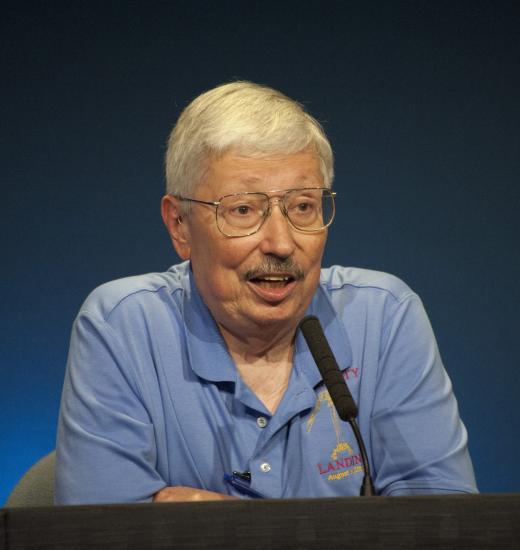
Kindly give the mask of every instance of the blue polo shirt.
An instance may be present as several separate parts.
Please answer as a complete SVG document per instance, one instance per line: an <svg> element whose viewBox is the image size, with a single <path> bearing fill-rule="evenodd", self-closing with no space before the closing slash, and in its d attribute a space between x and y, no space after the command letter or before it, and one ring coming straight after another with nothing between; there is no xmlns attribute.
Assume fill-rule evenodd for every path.
<svg viewBox="0 0 520 550"><path fill-rule="evenodd" d="M248 498L249 493L224 480L233 471L250 473L250 481L244 480L245 488L267 498L311 497L358 495L363 474L358 447L349 425L339 420L301 333L296 338L293 370L283 399L273 416L240 378L216 324L195 286L188 261L161 273L123 279L100 286L87 299L74 323L61 405L57 444L56 503L63 504L147 501L164 486L190 486ZM389 274L337 266L322 270L321 281L307 313L318 316L359 410L358 423L365 441L377 493L391 495L477 491L467 447L467 435L459 416L451 384L442 364L432 330L419 298L402 282Z"/></svg>

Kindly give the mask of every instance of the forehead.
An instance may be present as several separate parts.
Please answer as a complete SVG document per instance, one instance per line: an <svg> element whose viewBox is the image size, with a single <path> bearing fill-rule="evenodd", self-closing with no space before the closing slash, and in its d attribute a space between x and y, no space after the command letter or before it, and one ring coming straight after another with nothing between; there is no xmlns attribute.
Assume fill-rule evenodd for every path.
<svg viewBox="0 0 520 550"><path fill-rule="evenodd" d="M320 160L317 154L311 151L304 151L292 154L276 154L257 156L248 156L234 151L230 151L218 157L210 160L207 171L197 191L206 195L209 194L213 197L228 194L246 191L268 191L274 189L287 189L297 187L306 187L323 186L323 178Z"/></svg>

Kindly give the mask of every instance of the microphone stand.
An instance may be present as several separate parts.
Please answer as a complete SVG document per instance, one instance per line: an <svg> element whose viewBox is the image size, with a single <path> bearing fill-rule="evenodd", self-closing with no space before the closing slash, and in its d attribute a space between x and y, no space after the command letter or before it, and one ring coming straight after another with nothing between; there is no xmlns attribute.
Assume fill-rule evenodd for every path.
<svg viewBox="0 0 520 550"><path fill-rule="evenodd" d="M306 317L299 323L299 327L308 345L309 349L320 372L339 418L349 423L352 429L360 451L364 471L364 475L360 491L360 496L376 496L376 492L371 478L368 457L362 436L355 420L358 413L358 409L355 403L326 338L318 318L312 315Z"/></svg>

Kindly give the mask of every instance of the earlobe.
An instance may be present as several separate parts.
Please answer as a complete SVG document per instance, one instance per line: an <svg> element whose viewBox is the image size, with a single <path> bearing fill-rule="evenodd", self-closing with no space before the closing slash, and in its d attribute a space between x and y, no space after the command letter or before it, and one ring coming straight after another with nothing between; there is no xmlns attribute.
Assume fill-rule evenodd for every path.
<svg viewBox="0 0 520 550"><path fill-rule="evenodd" d="M172 243L177 253L182 260L188 260L191 254L191 250L189 229L185 217L181 212L181 202L176 198L170 195L166 195L162 198L161 205L161 212L163 220L172 241Z"/></svg>

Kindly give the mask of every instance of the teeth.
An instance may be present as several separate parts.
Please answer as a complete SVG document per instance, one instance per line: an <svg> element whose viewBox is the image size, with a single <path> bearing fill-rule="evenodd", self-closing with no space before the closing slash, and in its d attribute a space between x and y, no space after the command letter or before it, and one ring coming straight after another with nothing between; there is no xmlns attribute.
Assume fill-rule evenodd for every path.
<svg viewBox="0 0 520 550"><path fill-rule="evenodd" d="M262 277L262 280L274 282L279 282L286 281L290 280L288 276L264 276L266 277Z"/></svg>

